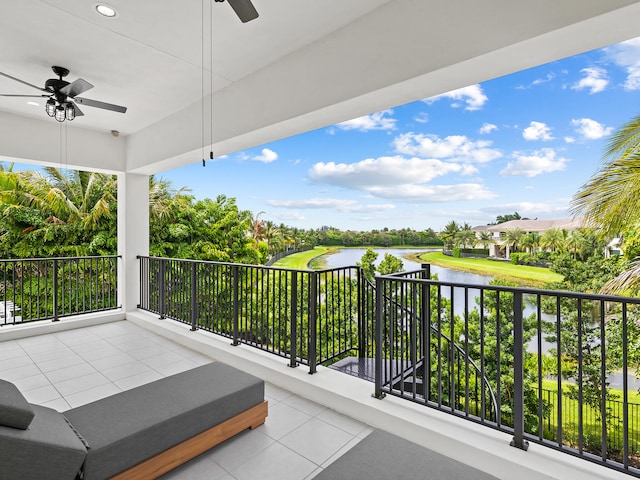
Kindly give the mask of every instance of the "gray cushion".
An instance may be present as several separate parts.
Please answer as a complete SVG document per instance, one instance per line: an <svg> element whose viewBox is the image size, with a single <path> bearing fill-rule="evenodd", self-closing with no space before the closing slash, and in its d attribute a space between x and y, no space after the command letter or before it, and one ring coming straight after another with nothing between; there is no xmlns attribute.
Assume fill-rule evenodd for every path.
<svg viewBox="0 0 640 480"><path fill-rule="evenodd" d="M81 467L86 455L86 449L60 413L52 409L36 405L31 405L35 415L27 431L9 427L0 426L0 478L5 479L36 480L74 480Z"/></svg>
<svg viewBox="0 0 640 480"><path fill-rule="evenodd" d="M316 476L314 480L360 480L364 479L371 480L442 480L446 479L467 480L498 480L494 476L391 434L380 430L375 430Z"/></svg>
<svg viewBox="0 0 640 480"><path fill-rule="evenodd" d="M34 412L30 405L15 385L5 380L0 379L0 425L24 430L28 428L34 416Z"/></svg>
<svg viewBox="0 0 640 480"><path fill-rule="evenodd" d="M263 401L264 397L264 384L262 380L227 365L215 362L129 390L65 412L67 418L89 443L90 447L84 467L85 480L90 480L107 478L131 467Z"/></svg>

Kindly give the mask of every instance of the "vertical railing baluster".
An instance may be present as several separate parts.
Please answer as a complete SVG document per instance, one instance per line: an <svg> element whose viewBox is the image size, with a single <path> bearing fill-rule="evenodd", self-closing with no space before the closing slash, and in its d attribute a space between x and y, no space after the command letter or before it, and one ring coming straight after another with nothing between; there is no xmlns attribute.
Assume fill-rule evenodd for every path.
<svg viewBox="0 0 640 480"><path fill-rule="evenodd" d="M425 282L421 284L422 296L421 317L422 348L421 352L423 363L422 375L423 381L423 398L426 404L430 397L430 379L431 357L431 350L430 346L431 342L431 318L430 297L431 285ZM421 278L425 281L430 279L429 273L428 264L422 264Z"/></svg>
<svg viewBox="0 0 640 480"><path fill-rule="evenodd" d="M513 292L513 311L514 317L513 326L514 364L513 362L514 373L513 423L514 435L511 446L524 450L528 450L528 443L524 439L524 351L523 340L524 336L523 315L523 296L522 292Z"/></svg>
<svg viewBox="0 0 640 480"><path fill-rule="evenodd" d="M166 259L160 259L159 262L159 293L159 309L160 319L164 319L166 312L166 280L165 276L166 272Z"/></svg>
<svg viewBox="0 0 640 480"><path fill-rule="evenodd" d="M607 411L607 387L606 380L607 376L606 361L606 352L605 309L606 307L604 302L600 300L599 306L600 348L600 384L602 385L600 402L601 426L601 458L603 462L607 460L607 445L608 441L607 432L607 424L608 420Z"/></svg>
<svg viewBox="0 0 640 480"><path fill-rule="evenodd" d="M380 399L384 398L385 394L382 389L383 385L382 373L383 355L383 287L384 287L382 278L376 276L375 301L375 344L376 348L375 361L375 388L374 397Z"/></svg>
<svg viewBox="0 0 640 480"><path fill-rule="evenodd" d="M309 309L308 344L308 351L309 373L312 374L316 373L317 355L317 318L318 296L318 275L315 271L310 274L310 288Z"/></svg>
<svg viewBox="0 0 640 480"><path fill-rule="evenodd" d="M628 345L627 304L626 302L622 304L622 358L623 392L623 468L628 471L629 467L629 438L628 434L629 430L629 420L628 375Z"/></svg>
<svg viewBox="0 0 640 480"><path fill-rule="evenodd" d="M196 269L197 265L194 261L191 264L191 331L196 331L197 329L198 306L197 297L197 271Z"/></svg>
<svg viewBox="0 0 640 480"><path fill-rule="evenodd" d="M239 343L239 269L238 265L232 265L232 283L233 299L232 308L233 334L232 345L237 346Z"/></svg>
<svg viewBox="0 0 640 480"><path fill-rule="evenodd" d="M297 327L298 319L298 301L297 296L298 286L298 272L294 270L291 274L291 290L289 323L290 325L290 354L289 352L290 359L289 366L293 368L298 366L297 357L298 359L297 340L298 331Z"/></svg>
<svg viewBox="0 0 640 480"><path fill-rule="evenodd" d="M58 260L54 258L53 263L53 317L52 321L54 322L59 321L58 314Z"/></svg>
<svg viewBox="0 0 640 480"><path fill-rule="evenodd" d="M578 407L578 452L582 455L584 447L584 413L583 409L584 405L583 400L583 332L582 303L581 299L577 299L577 367Z"/></svg>

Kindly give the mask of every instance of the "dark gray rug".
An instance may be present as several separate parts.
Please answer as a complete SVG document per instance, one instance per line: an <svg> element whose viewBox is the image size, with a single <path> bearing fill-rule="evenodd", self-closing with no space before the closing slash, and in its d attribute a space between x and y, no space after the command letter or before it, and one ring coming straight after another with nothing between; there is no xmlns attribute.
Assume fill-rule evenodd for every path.
<svg viewBox="0 0 640 480"><path fill-rule="evenodd" d="M314 480L498 480L493 476L389 433L379 430L375 430L355 446L316 476Z"/></svg>

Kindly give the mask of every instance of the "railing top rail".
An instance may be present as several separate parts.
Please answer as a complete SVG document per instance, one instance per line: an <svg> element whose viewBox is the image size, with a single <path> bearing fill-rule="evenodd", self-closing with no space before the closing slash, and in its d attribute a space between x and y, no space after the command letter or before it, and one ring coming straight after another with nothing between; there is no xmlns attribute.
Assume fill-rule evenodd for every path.
<svg viewBox="0 0 640 480"><path fill-rule="evenodd" d="M410 283L414 283L473 289L482 290L487 290L526 294L546 296L562 297L611 302L621 302L635 304L640 304L640 298L636 297L626 297L614 295L608 295L567 291L565 290L559 290L539 289L523 287L516 287L492 285L451 282L437 280L413 278L399 277L395 275L383 275L375 277L387 282L400 281Z"/></svg>
<svg viewBox="0 0 640 480"><path fill-rule="evenodd" d="M188 263L199 263L230 266L235 266L247 268L256 268L280 271L286 271L304 273L326 273L336 271L342 271L352 269L359 269L360 267L354 265L352 266L337 267L319 270L305 269L298 269L283 267L277 267L264 265L248 264L226 262L194 259L186 259L150 256L138 255L137 259L146 258L152 260L176 261Z"/></svg>
<svg viewBox="0 0 640 480"><path fill-rule="evenodd" d="M60 257L24 258L4 259L0 259L0 263L23 262L50 261L53 260L66 260L89 259L117 258L122 258L122 255L98 255L96 256L78 256Z"/></svg>

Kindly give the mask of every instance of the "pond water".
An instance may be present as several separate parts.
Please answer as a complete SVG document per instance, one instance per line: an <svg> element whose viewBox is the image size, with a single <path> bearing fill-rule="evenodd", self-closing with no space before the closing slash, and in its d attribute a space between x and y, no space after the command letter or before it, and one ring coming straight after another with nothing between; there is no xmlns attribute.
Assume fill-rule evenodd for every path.
<svg viewBox="0 0 640 480"><path fill-rule="evenodd" d="M431 265L431 274L437 274L440 281L487 285L494 277L458 271L433 265ZM439 251L442 249L414 248L372 248L379 255L374 264L378 265L383 259L385 254L388 253L403 260L403 267L405 271L419 270L421 264L402 257L409 254ZM366 251L366 248L351 248L347 249L341 249L337 253L325 255L323 258L328 268L337 268L347 266L352 266L359 262Z"/></svg>

